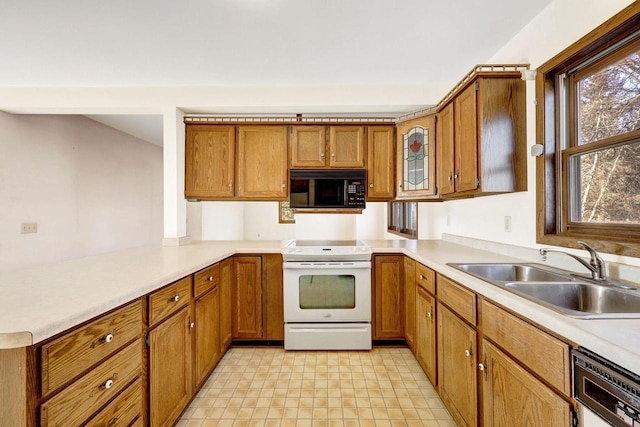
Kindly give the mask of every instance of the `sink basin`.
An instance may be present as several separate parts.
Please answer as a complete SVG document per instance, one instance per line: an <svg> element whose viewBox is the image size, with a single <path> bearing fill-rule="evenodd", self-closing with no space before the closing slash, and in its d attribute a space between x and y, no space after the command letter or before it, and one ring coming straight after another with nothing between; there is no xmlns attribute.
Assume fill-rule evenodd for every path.
<svg viewBox="0 0 640 427"><path fill-rule="evenodd" d="M488 281L511 282L565 282L571 280L571 275L558 274L530 264L495 263L497 264L448 264L454 267L475 276Z"/></svg>
<svg viewBox="0 0 640 427"><path fill-rule="evenodd" d="M636 314L635 318L640 316L640 294L636 292L620 290L612 287L573 281L575 282L553 283L517 282L504 284L507 289L523 294L531 299L538 300L551 305L563 313L581 317L587 317L591 315L598 315L593 317L603 317L599 314L616 314L620 316L609 316L612 317L632 317L623 314Z"/></svg>
<svg viewBox="0 0 640 427"><path fill-rule="evenodd" d="M618 282L594 283L563 270L533 263L451 263L450 266L509 291L536 303L568 316L584 319L625 318L640 318L640 290L633 290L623 289L611 285ZM621 282L618 286L624 286Z"/></svg>

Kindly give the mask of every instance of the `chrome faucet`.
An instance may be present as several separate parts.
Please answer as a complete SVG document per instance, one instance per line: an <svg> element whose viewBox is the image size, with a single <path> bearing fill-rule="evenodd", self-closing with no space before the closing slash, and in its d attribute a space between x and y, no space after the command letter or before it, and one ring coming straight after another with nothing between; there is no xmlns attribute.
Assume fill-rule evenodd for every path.
<svg viewBox="0 0 640 427"><path fill-rule="evenodd" d="M545 261L546 259L547 253L552 252L562 253L571 257L578 261L590 271L593 280L601 281L605 281L607 278L606 263L596 251L595 249L588 244L582 241L577 241L578 244L584 247L590 254L590 261L588 262L577 256L567 252L560 250L548 248L540 248L540 254Z"/></svg>

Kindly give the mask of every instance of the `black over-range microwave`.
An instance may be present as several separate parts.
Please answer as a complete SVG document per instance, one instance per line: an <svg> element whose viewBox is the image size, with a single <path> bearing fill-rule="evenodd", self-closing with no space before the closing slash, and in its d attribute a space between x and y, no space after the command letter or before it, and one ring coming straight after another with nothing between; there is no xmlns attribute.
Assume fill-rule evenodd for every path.
<svg viewBox="0 0 640 427"><path fill-rule="evenodd" d="M290 170L290 207L294 209L317 209L322 208L341 209L350 208L361 209L365 208L366 170Z"/></svg>

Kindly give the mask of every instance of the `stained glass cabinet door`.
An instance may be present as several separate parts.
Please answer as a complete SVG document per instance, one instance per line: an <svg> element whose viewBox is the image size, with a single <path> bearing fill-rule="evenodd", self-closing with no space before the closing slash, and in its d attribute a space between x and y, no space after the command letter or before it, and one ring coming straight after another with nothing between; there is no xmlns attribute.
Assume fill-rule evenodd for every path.
<svg viewBox="0 0 640 427"><path fill-rule="evenodd" d="M427 198L436 194L435 170L435 115L429 115L398 124L397 129L397 187L397 198Z"/></svg>

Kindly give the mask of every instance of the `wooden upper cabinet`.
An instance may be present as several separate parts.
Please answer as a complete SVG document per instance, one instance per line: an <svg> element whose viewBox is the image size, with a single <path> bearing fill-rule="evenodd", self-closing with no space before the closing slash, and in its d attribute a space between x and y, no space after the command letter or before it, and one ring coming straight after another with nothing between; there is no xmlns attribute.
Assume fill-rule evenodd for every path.
<svg viewBox="0 0 640 427"><path fill-rule="evenodd" d="M288 197L287 150L287 126L238 126L238 156L237 168L238 185L237 197L242 198L268 200L284 200Z"/></svg>
<svg viewBox="0 0 640 427"><path fill-rule="evenodd" d="M443 197L460 197L509 192L522 191L526 190L526 172L525 83L520 78L512 76L482 76L474 79L445 106L439 111L437 127L439 194Z"/></svg>
<svg viewBox="0 0 640 427"><path fill-rule="evenodd" d="M453 113L454 107L453 103L449 103L437 114L438 122L436 131L437 149L438 187L438 192L440 196L445 196L455 191L454 180L455 171L454 156L454 120Z"/></svg>
<svg viewBox="0 0 640 427"><path fill-rule="evenodd" d="M470 85L454 99L454 115L455 129L454 133L455 169L454 177L455 181L456 191L462 192L463 191L474 190L479 187L478 176L478 146L477 123L476 96L477 85Z"/></svg>
<svg viewBox="0 0 640 427"><path fill-rule="evenodd" d="M185 153L185 199L216 199L233 198L234 194L235 148L235 126L187 125L186 130Z"/></svg>
<svg viewBox="0 0 640 427"><path fill-rule="evenodd" d="M329 167L348 168L364 168L365 164L365 131L363 126L330 126L329 150L330 154Z"/></svg>
<svg viewBox="0 0 640 427"><path fill-rule="evenodd" d="M397 129L396 157L397 161L397 182L396 195L397 199L408 198L427 198L436 195L435 150L436 138L436 128L435 115L429 115L398 124Z"/></svg>
<svg viewBox="0 0 640 427"><path fill-rule="evenodd" d="M367 161L367 200L390 200L394 198L394 158L395 154L394 139L394 126L371 126L368 128Z"/></svg>
<svg viewBox="0 0 640 427"><path fill-rule="evenodd" d="M292 168L324 168L326 160L326 131L325 126L301 126L291 126L290 155L291 159L290 164Z"/></svg>

